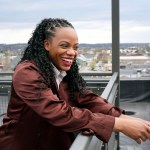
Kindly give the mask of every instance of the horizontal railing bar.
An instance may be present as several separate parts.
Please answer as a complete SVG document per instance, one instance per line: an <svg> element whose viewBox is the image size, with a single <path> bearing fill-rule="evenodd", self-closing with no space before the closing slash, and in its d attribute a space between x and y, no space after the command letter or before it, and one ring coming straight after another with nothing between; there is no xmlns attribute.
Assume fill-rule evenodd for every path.
<svg viewBox="0 0 150 150"><path fill-rule="evenodd" d="M93 136L91 140L91 141L90 145L89 145L87 150L102 150L103 142L96 138L98 137L94 136ZM86 150L86 149L85 148L85 150Z"/></svg>
<svg viewBox="0 0 150 150"><path fill-rule="evenodd" d="M90 72L81 72L79 73L83 76L112 76L112 72L92 72L88 71ZM3 75L8 76L12 76L13 72L14 71L10 72L0 72L0 76Z"/></svg>
<svg viewBox="0 0 150 150"><path fill-rule="evenodd" d="M115 72L112 76L109 82L108 83L108 84L104 90L101 96L102 97L106 99L108 99L110 92L111 91L114 84L117 78L118 74L118 73ZM109 95L108 93L109 90Z"/></svg>
<svg viewBox="0 0 150 150"><path fill-rule="evenodd" d="M86 150L87 148L88 145L89 147L90 142L93 138L97 138L94 136L85 136L80 133L79 133L76 138L69 150ZM115 85L115 88L116 89L112 90L113 87L113 85L114 85L117 78L118 73L114 73L111 78L102 94L102 97L106 99L107 99L109 100L107 101L112 101L113 98L111 94L110 94L111 92L112 91L113 93L114 96L116 94L114 94L117 89L117 85ZM102 145L102 143L104 142L100 141L101 145ZM110 96L111 96L109 99L107 98Z"/></svg>
<svg viewBox="0 0 150 150"><path fill-rule="evenodd" d="M0 72L0 76L12 76L13 72Z"/></svg>
<svg viewBox="0 0 150 150"><path fill-rule="evenodd" d="M83 76L112 76L112 72L81 72L80 74Z"/></svg>
<svg viewBox="0 0 150 150"><path fill-rule="evenodd" d="M88 83L98 83L107 84L108 83L110 79L95 79L89 78L91 79L83 79ZM12 78L5 78L1 77L0 80L1 81L12 81Z"/></svg>
<svg viewBox="0 0 150 150"><path fill-rule="evenodd" d="M88 79L84 79L86 82L86 84L93 84L91 83L98 84L108 84L108 83L110 79L108 80L104 79L104 81L100 80L99 81L97 80Z"/></svg>
<svg viewBox="0 0 150 150"><path fill-rule="evenodd" d="M79 133L76 138L69 150L86 150L90 143L93 136L89 136L83 135L80 133Z"/></svg>
<svg viewBox="0 0 150 150"><path fill-rule="evenodd" d="M0 85L11 85L12 81L13 80L7 81L9 80L5 81L0 81Z"/></svg>
<svg viewBox="0 0 150 150"><path fill-rule="evenodd" d="M118 83L115 83L110 94L108 99L109 103L114 104L117 93L118 89L117 91L118 85Z"/></svg>

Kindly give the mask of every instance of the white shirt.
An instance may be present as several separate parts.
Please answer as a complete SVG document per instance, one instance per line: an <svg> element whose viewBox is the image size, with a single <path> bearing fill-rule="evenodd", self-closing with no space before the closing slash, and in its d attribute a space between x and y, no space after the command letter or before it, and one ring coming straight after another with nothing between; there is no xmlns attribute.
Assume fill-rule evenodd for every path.
<svg viewBox="0 0 150 150"><path fill-rule="evenodd" d="M55 76L58 88L59 89L60 82L61 82L66 75L66 72L64 71L59 71L53 64L55 75Z"/></svg>

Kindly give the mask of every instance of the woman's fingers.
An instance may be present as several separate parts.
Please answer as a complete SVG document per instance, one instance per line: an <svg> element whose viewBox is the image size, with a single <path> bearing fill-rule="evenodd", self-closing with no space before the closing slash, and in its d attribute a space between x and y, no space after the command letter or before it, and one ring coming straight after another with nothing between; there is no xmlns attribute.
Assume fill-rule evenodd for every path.
<svg viewBox="0 0 150 150"><path fill-rule="evenodd" d="M147 139L149 139L150 141L150 126L147 126Z"/></svg>
<svg viewBox="0 0 150 150"><path fill-rule="evenodd" d="M93 135L94 133L94 131L90 129L84 129L86 130L82 130L82 134L85 135Z"/></svg>
<svg viewBox="0 0 150 150"><path fill-rule="evenodd" d="M144 137L142 137L135 140L138 144L141 144L143 140L144 143L147 139Z"/></svg>
<svg viewBox="0 0 150 150"><path fill-rule="evenodd" d="M149 139L150 139L150 127L146 124L145 123L141 129L139 136L141 136L139 138L144 142Z"/></svg>
<svg viewBox="0 0 150 150"><path fill-rule="evenodd" d="M143 143L142 142L140 138L135 140L138 144L139 144Z"/></svg>
<svg viewBox="0 0 150 150"><path fill-rule="evenodd" d="M144 137L141 137L141 140L144 142L148 139Z"/></svg>
<svg viewBox="0 0 150 150"><path fill-rule="evenodd" d="M141 144L142 140L144 142L149 139L150 141L150 127L147 125L146 124L143 128L143 131L141 128L141 134L139 138L137 139L136 140L137 143L140 144Z"/></svg>
<svg viewBox="0 0 150 150"><path fill-rule="evenodd" d="M150 126L146 123L147 122L141 119L131 119L133 120L126 118L119 118L119 124L118 122L118 118L116 121L116 126L117 126L121 127L121 130L120 131L126 135L133 139L139 144L141 144L141 141L145 142L148 139L150 139Z"/></svg>

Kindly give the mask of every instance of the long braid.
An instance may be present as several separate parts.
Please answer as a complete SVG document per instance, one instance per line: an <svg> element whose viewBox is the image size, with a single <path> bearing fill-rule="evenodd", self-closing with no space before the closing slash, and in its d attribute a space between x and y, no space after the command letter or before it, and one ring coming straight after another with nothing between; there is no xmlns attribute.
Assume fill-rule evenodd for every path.
<svg viewBox="0 0 150 150"><path fill-rule="evenodd" d="M37 66L43 74L44 79L45 79L48 86L52 88L53 91L55 91L54 79L54 75L53 66L47 51L45 50L44 45L44 40L46 39L50 39L55 36L56 28L57 27L69 27L74 28L71 23L64 19L60 19L56 18L57 19L50 18L49 19L45 19L40 22L36 27L36 28L33 33L31 38L29 39L28 44L24 52L21 62L25 60L27 60L34 61ZM83 89L85 87L85 83L81 76L79 74L78 67L76 62L75 60L68 72L67 70L67 74L65 78L66 82L68 82L68 84L70 91L70 100L75 103L75 99L73 94L75 91L79 91Z"/></svg>
<svg viewBox="0 0 150 150"><path fill-rule="evenodd" d="M67 70L67 75L65 79L70 84L68 84L70 91L70 100L72 104L77 105L78 105L78 104L75 97L74 92L81 92L81 94L84 90L86 85L86 82L85 81L79 73L78 65L77 64L75 59L72 65L70 70L68 72Z"/></svg>

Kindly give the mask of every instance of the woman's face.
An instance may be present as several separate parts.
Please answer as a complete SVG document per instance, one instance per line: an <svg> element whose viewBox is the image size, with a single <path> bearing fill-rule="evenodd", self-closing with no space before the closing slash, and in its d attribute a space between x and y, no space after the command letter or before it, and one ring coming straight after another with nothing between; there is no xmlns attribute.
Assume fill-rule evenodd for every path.
<svg viewBox="0 0 150 150"><path fill-rule="evenodd" d="M49 54L50 59L51 57L52 62L58 70L67 71L69 70L72 64L78 53L77 51L78 47L78 37L76 32L73 28L69 27L63 27L61 28L57 28L55 34L51 39L47 40L45 40L44 44L45 48L48 52Z"/></svg>

